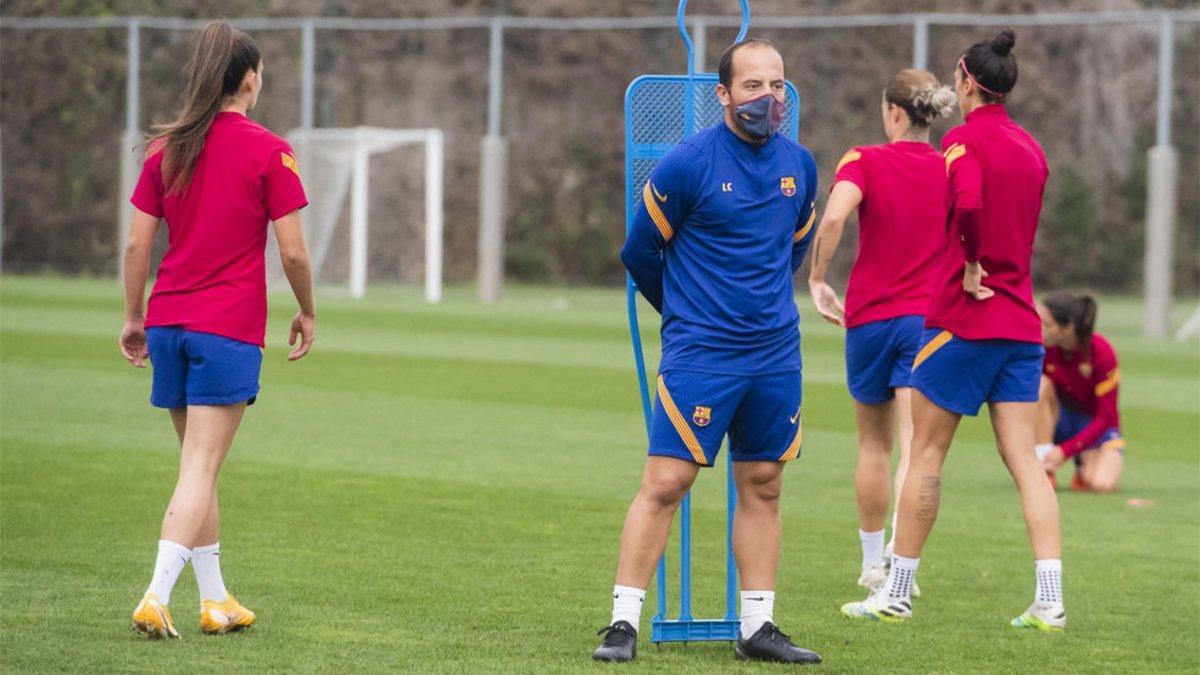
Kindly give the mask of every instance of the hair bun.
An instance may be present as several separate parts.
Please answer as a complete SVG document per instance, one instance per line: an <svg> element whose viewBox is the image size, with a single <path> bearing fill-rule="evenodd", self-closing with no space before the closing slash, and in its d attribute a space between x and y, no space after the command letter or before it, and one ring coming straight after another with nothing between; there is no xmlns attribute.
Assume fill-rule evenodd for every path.
<svg viewBox="0 0 1200 675"><path fill-rule="evenodd" d="M940 117L948 117L952 114L954 107L957 102L957 98L954 92L949 86L944 85L937 88L932 94L930 98L930 102L933 109Z"/></svg>
<svg viewBox="0 0 1200 675"><path fill-rule="evenodd" d="M947 86L938 86L935 79L920 89L915 88L912 97L912 108L925 125L929 125L937 117L947 117L953 112L953 107L957 100L953 91Z"/></svg>
<svg viewBox="0 0 1200 675"><path fill-rule="evenodd" d="M1007 29L998 33L991 41L989 45L992 51L1001 56L1007 56L1014 46L1016 41L1015 34L1012 30Z"/></svg>

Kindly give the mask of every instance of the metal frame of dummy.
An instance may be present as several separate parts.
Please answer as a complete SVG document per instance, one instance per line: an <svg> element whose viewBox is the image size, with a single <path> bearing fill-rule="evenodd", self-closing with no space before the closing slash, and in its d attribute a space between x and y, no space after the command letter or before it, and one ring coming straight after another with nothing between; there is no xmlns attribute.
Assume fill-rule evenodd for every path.
<svg viewBox="0 0 1200 675"><path fill-rule="evenodd" d="M702 119L706 111L697 109L702 102L711 103L711 87L718 82L716 73L696 73L697 54L685 22L686 0L680 0L676 16L679 32L687 53L687 75L642 75L629 84L625 98L625 165L626 229L631 228L642 183L647 180L653 164L682 140L698 130L698 118L704 125L715 123L718 119ZM680 510L680 611L677 618L667 618L667 583L666 554L659 560L656 573L657 585L657 611L652 619L652 642L731 641L737 639L740 621L737 612L737 570L732 548L732 535L736 496L732 460L727 458L726 579L726 609L724 617L719 619L697 619L693 616L691 586L691 493L685 495ZM676 117L659 117L658 122L668 122L678 138L673 141L647 142L638 140L646 134L634 125L641 109L635 105L637 95L646 87L666 88L683 96L681 103L682 122ZM637 313L637 287L627 274L626 292L627 310L642 409L648 436L651 428L652 410ZM781 132L795 139L798 135L800 101L795 86L787 82L788 109ZM750 19L749 0L739 0L742 14L740 29L734 42L741 42L748 32ZM648 112L661 112L657 107Z"/></svg>

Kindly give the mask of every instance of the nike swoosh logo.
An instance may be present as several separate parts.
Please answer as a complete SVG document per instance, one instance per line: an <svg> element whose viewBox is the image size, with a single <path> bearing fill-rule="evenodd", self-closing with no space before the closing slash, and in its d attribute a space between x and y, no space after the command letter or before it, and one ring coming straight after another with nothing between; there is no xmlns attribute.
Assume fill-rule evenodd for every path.
<svg viewBox="0 0 1200 675"><path fill-rule="evenodd" d="M651 187L653 192L655 196L660 202L665 203L667 202L667 196L660 194L651 182Z"/></svg>
<svg viewBox="0 0 1200 675"><path fill-rule="evenodd" d="M761 596L763 597L751 598L746 598L747 600L758 601L763 601L765 600L765 596Z"/></svg>
<svg viewBox="0 0 1200 675"><path fill-rule="evenodd" d="M799 418L801 413L801 409L799 407L795 415L789 417L790 421L790 423L795 424Z"/></svg>

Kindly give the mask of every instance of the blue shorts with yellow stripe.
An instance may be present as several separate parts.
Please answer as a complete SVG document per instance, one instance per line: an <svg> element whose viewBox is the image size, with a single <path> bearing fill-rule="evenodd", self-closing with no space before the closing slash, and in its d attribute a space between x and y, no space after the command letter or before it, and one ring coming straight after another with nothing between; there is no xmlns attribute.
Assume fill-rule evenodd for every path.
<svg viewBox="0 0 1200 675"><path fill-rule="evenodd" d="M848 387L851 395L858 402L870 405L883 403L893 399L895 388L909 386L914 358L919 351L925 318L919 315L906 315L867 323L846 330L845 353Z"/></svg>
<svg viewBox="0 0 1200 675"><path fill-rule="evenodd" d="M799 455L801 447L801 373L797 371L759 376L721 375L674 369L659 375L649 448L649 455L672 457L693 462L701 466L713 466L725 435L729 435L731 458L735 461L790 461Z"/></svg>
<svg viewBox="0 0 1200 675"><path fill-rule="evenodd" d="M983 403L1018 402L1037 402L1044 352L1042 344L1000 339L970 340L957 337L947 330L929 328L924 331L921 349L914 360L911 385L943 409L962 415L976 415Z"/></svg>
<svg viewBox="0 0 1200 675"><path fill-rule="evenodd" d="M1066 405L1061 405L1059 417L1057 421L1053 439L1054 444L1061 444L1075 436L1091 423L1093 417L1084 412L1076 410ZM1115 427L1110 427L1089 447L1084 449L1084 452L1097 449L1112 448L1117 450L1124 454L1125 442L1119 430ZM1078 453L1074 458L1076 466L1082 462Z"/></svg>

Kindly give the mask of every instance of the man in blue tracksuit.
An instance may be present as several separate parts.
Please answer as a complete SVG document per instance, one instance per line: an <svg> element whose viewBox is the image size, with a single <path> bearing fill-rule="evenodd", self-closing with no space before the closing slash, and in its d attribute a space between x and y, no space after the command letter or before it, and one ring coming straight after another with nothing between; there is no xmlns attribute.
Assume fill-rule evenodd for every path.
<svg viewBox="0 0 1200 675"><path fill-rule="evenodd" d="M772 613L781 536L779 501L784 464L799 455L801 443L801 359L793 280L813 234L816 167L808 149L776 133L783 116L785 85L783 60L773 46L762 40L748 40L730 47L721 58L716 93L725 109L725 120L685 140L659 162L646 185L621 257L642 294L662 314L662 355L649 451L642 484L625 520L614 593L614 613L595 659L622 661L634 658L642 601L656 564L665 547L673 514L701 468L713 465L724 436L729 436L738 496L733 542L741 584L741 634L735 650L743 658L801 663L819 662L817 654L797 647L774 625Z"/></svg>

